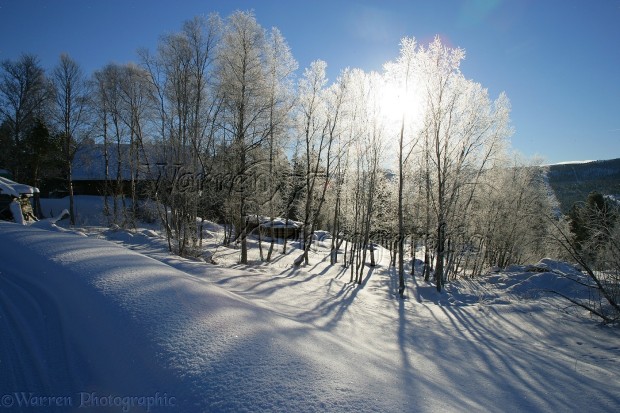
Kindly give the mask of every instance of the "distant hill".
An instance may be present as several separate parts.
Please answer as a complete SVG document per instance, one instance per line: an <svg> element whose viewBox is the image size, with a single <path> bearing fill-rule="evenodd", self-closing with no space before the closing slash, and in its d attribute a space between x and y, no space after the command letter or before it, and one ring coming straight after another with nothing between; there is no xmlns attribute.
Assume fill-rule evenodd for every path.
<svg viewBox="0 0 620 413"><path fill-rule="evenodd" d="M596 191L605 195L613 195L617 198L620 197L620 158L616 159L578 163L567 163L551 165L548 166L548 181L556 196L560 204L562 211L566 213L576 202L581 202L585 200L590 192Z"/></svg>

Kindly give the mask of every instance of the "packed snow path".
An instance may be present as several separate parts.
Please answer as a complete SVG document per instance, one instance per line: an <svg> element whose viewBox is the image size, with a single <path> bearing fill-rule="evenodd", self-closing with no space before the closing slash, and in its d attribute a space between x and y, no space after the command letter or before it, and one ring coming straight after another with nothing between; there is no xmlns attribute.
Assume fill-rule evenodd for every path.
<svg viewBox="0 0 620 413"><path fill-rule="evenodd" d="M331 269L325 264L302 270L242 267L231 269L186 261L159 253L151 253L157 260L107 241L0 222L0 396L17 411L19 394L69 398L72 407L47 408L43 411L79 411L85 396L114 397L121 402L128 397L159 397L159 405L150 407L150 411L216 412L271 411L347 411L366 412L449 411L616 411L620 405L620 343L616 329L561 315L544 302L511 302L508 296L502 305L467 304L467 295L437 296L429 285L410 285L409 300L397 300L390 294L392 279L389 271L376 270L363 287L348 284L338 265ZM137 398L129 411L146 411ZM91 411L107 411L103 406Z"/></svg>

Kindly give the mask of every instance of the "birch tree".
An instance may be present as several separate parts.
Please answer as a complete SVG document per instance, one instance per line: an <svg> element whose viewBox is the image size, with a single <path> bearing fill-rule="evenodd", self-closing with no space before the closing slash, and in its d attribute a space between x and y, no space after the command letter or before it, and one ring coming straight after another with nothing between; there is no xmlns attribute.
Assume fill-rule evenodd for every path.
<svg viewBox="0 0 620 413"><path fill-rule="evenodd" d="M209 139L213 138L212 128L216 114L212 110L218 100L214 85L208 82L215 56L215 49L220 33L220 19L216 14L206 18L198 17L184 23L182 31L164 36L160 42L155 56L144 50L140 52L143 66L146 70L156 98L159 116L159 139L161 143L160 163L165 165L159 169L158 187L154 189L156 200L162 204L160 215L165 228L170 249L182 255L194 255L199 242L196 223L199 204L199 190L197 177L202 176L206 164L202 156L209 145Z"/></svg>
<svg viewBox="0 0 620 413"><path fill-rule="evenodd" d="M272 28L267 38L265 48L267 89L269 100L269 121L267 141L268 162L267 183L267 211L270 218L271 240L266 260L270 262L274 247L275 237L273 231L275 217L277 213L284 213L282 177L279 173L278 160L286 142L290 114L294 103L293 80L293 75L298 66L284 38L278 29Z"/></svg>
<svg viewBox="0 0 620 413"><path fill-rule="evenodd" d="M258 150L271 135L273 123L278 121L272 111L274 94L269 86L268 67L266 56L265 31L257 22L252 13L238 11L232 14L227 20L218 57L217 79L219 92L223 100L223 131L230 140L230 146L233 178L229 193L231 197L230 204L233 209L233 222L241 248L240 263L247 264L248 260L247 239L247 220L252 202L252 168L258 159L257 154Z"/></svg>
<svg viewBox="0 0 620 413"><path fill-rule="evenodd" d="M341 133L343 109L347 94L348 82L348 75L344 75L329 88L325 88L327 82L325 70L327 64L322 61L315 61L304 73L299 86L299 103L296 122L296 127L304 165L305 195L303 213L303 228L302 243L303 253L295 261L295 265L308 264L308 254L312 241L313 233L315 229L325 201L327 189L333 172L336 157L334 155L337 141Z"/></svg>
<svg viewBox="0 0 620 413"><path fill-rule="evenodd" d="M359 128L355 139L351 142L355 168L351 172L353 182L354 218L352 239L349 260L351 276L351 282L362 283L368 250L371 255L371 266L375 266L374 247L370 241L376 230L376 210L378 186L381 164L383 160L386 130L385 120L382 115L382 88L384 84L383 78L377 73L366 74L358 70L353 70L349 76L350 90L350 106L359 107L354 125Z"/></svg>
<svg viewBox="0 0 620 413"><path fill-rule="evenodd" d="M131 210L128 218L129 224L135 228L138 211L138 200L139 196L137 187L141 174L150 175L150 165L145 148L147 141L147 135L148 125L152 117L152 107L155 100L148 72L133 64L129 64L122 67L122 77L120 85L120 97L123 103L122 118L128 132L128 151L127 156L130 184ZM147 165L146 170L140 166Z"/></svg>
<svg viewBox="0 0 620 413"><path fill-rule="evenodd" d="M392 133L397 133L397 174L398 184L397 221L398 233L397 237L398 259L399 294L403 298L405 289L404 270L404 243L406 237L404 207L404 191L406 164L416 145L418 137L415 128L416 112L419 108L416 99L417 94L416 81L418 59L417 42L412 38L404 38L401 42L401 48L399 58L394 62L390 62L385 65L386 77L388 81L397 92L388 98L396 101L396 104L392 103L389 108L398 108L396 125L398 125L398 130Z"/></svg>
<svg viewBox="0 0 620 413"><path fill-rule="evenodd" d="M469 270L471 275L479 274L486 266L504 267L510 264L525 264L539 259L548 250L546 236L551 228L548 218L552 213L554 207L544 180L544 168L534 163L527 163L515 156L511 159L508 155L498 159L481 180L471 208L467 229L466 244L475 255L475 259L470 259L470 253L461 267L465 270Z"/></svg>
<svg viewBox="0 0 620 413"><path fill-rule="evenodd" d="M79 65L68 54L61 54L59 62L52 72L51 79L54 85L55 93L55 107L53 112L56 123L62 137L62 150L66 181L69 193L69 209L71 225L75 225L75 213L72 164L76 153L81 143L86 137L86 128L88 85L85 77Z"/></svg>
<svg viewBox="0 0 620 413"><path fill-rule="evenodd" d="M493 102L489 99L488 91L479 84L464 78L459 69L460 63L464 57L464 50L448 48L437 37L427 48L419 49L420 67L423 78L427 107L423 136L428 149L430 171L429 176L433 189L429 194L436 220L436 252L435 278L437 290L441 292L445 279L446 243L449 239L452 230L459 226L454 220L458 212L462 214L469 210L476 186L491 160L505 148L504 144L512 132L509 123L510 105L505 95L501 93L497 100Z"/></svg>
<svg viewBox="0 0 620 413"><path fill-rule="evenodd" d="M93 93L91 97L91 104L97 119L98 128L96 132L101 138L103 151L104 195L104 212L108 219L108 223L124 226L125 209L123 187L123 161L125 157L122 149L127 135L127 131L122 116L123 107L121 97L122 67L116 64L109 64L99 71L95 72L93 76ZM109 200L110 194L112 198L112 205L110 209Z"/></svg>

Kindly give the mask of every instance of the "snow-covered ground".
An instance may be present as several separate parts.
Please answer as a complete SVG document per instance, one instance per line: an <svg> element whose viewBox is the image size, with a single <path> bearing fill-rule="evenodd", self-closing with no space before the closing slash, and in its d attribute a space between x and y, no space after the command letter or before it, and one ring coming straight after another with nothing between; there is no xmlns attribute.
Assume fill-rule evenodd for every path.
<svg viewBox="0 0 620 413"><path fill-rule="evenodd" d="M215 265L180 258L167 253L165 241L150 228L133 231L87 226L69 232L45 222L29 226L0 222L0 394L2 407L31 412L28 403L46 404L39 411L108 411L257 412L268 411L307 412L502 411L617 411L620 406L620 334L618 327L604 326L577 310L565 311L566 303L543 290L550 288L582 294L558 275L573 269L551 261L541 262L556 272L537 273L520 266L479 279L454 282L441 294L418 277L407 277L407 300L396 298L397 282L386 251L379 249L380 266L367 269L362 286L349 283L349 272L340 264L329 266L328 245L318 243L312 250L309 267L295 268L291 264L300 252L293 247L283 256L279 245L271 264L260 263L255 241L251 241L251 265L238 265L239 250L220 247L215 251ZM207 231L209 248L218 244L218 226L212 224Z"/></svg>

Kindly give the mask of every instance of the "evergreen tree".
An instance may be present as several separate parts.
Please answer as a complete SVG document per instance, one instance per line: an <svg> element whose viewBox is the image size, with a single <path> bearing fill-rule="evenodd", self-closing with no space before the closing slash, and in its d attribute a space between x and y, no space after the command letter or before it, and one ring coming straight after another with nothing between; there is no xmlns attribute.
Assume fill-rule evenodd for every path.
<svg viewBox="0 0 620 413"><path fill-rule="evenodd" d="M594 255L596 246L602 245L608 241L609 235L614 226L617 219L617 210L612 203L599 192L593 191L588 196L585 203L573 205L569 213L570 229L573 235L575 244L580 251L584 250L586 246L591 249L590 253Z"/></svg>

